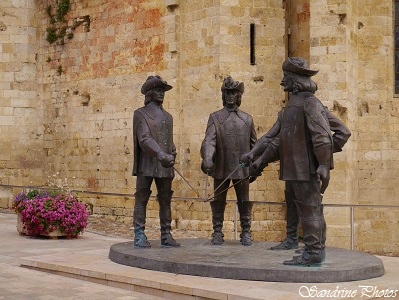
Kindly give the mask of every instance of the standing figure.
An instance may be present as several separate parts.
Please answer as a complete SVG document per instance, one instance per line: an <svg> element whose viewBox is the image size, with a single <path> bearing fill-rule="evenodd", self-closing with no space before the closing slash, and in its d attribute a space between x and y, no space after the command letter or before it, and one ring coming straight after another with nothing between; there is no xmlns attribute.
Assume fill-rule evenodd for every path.
<svg viewBox="0 0 399 300"><path fill-rule="evenodd" d="M283 262L288 265L311 265L321 263L325 258L326 225L323 212L322 196L328 185L330 177L330 171L333 167L333 153L334 147L342 147L351 133L346 129L341 122L334 124L341 129L335 128L334 133L339 131L348 133L341 139L335 134L335 143L331 131L330 124L334 123L329 117L327 111L320 101L313 95L318 86L309 78L319 72L308 69L306 60L299 58L288 58L282 65L284 76L281 83L285 90L291 94L286 106L278 115L278 119L270 131L260 139L253 149L241 157L241 162L247 164L263 151L262 155L251 165L251 171L257 173L268 163L280 159L280 179L286 181L287 220L287 235L291 236L292 240L287 241L287 247L295 248L297 224L295 209L287 204L294 202L300 217L304 234L305 249L300 256L295 256L290 260Z"/></svg>
<svg viewBox="0 0 399 300"><path fill-rule="evenodd" d="M173 88L159 76L149 76L141 88L141 92L145 97L144 106L134 111L133 124L134 157L133 176L137 176L136 185L134 213L133 214L134 236L134 243L135 247L144 248L151 246L145 234L146 209L149 198L152 192L150 188L154 180L158 192L157 197L159 205L159 213L161 232L161 245L168 247L177 247L181 245L173 239L171 232L171 213L172 183L174 176L174 171L173 166L175 162L176 152L176 148L173 141L173 119L171 115L163 109L162 104L164 100L165 92Z"/></svg>
<svg viewBox="0 0 399 300"><path fill-rule="evenodd" d="M221 245L224 241L224 235L222 231L226 204L227 189L231 181L233 182L237 198L237 203L240 216L240 222L242 230L240 237L240 241L242 245L248 246L252 244L252 236L250 231L252 218L252 202L249 201L249 168L239 166L239 160L241 155L251 150L256 141L256 134L252 117L239 109L244 88L244 84L233 80L230 76L225 78L221 89L224 108L211 114L208 121L205 137L202 143L201 150L202 163L201 168L204 173L214 178L214 199L211 203L213 231L211 243L215 245Z"/></svg>
<svg viewBox="0 0 399 300"><path fill-rule="evenodd" d="M260 174L265 167L271 162L279 160L279 154L278 149L280 141L279 142L278 134L282 128L279 120L278 120L269 131L258 140L251 152L245 155L242 160L244 164L248 163L248 157L251 161L255 157L261 156L251 165L250 173ZM283 250L298 249L298 233L299 217L297 207L295 203L295 194L286 186L285 192L286 212L286 238L279 244L270 248L272 250ZM333 153L341 152L346 143L351 135L350 131L343 122L336 117L325 106L325 111L333 138ZM307 91L314 93L313 88Z"/></svg>

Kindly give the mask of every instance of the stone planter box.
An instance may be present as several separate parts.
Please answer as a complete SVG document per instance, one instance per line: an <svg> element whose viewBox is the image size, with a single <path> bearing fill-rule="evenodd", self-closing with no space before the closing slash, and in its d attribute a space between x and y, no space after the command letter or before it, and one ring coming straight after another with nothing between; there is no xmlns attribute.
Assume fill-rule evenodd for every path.
<svg viewBox="0 0 399 300"><path fill-rule="evenodd" d="M44 236L48 237L52 239L57 239L58 237L75 238L77 237L75 236L73 236L67 235L59 230L55 230L47 234L43 234L39 236ZM29 235L25 226L22 221L22 217L20 213L17 213L17 230L20 235Z"/></svg>

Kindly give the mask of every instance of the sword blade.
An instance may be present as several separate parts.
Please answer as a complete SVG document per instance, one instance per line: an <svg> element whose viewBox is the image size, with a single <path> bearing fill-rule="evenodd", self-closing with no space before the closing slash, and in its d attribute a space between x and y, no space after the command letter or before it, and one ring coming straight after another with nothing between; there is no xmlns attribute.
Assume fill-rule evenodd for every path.
<svg viewBox="0 0 399 300"><path fill-rule="evenodd" d="M209 176L208 172L206 175L206 179L204 193L204 199L207 199L208 195L207 196L207 191Z"/></svg>
<svg viewBox="0 0 399 300"><path fill-rule="evenodd" d="M208 201L212 202L216 200L213 199L217 196L230 189L233 187L246 179L247 179L251 176L248 176L246 177L242 179L241 179L227 188L213 196L206 199L205 202L209 202ZM213 200L211 201L209 200Z"/></svg>
<svg viewBox="0 0 399 300"><path fill-rule="evenodd" d="M234 174L238 168L243 166L243 165L239 163L235 169L217 186L219 187L216 187L212 193L214 195L216 191L228 180L230 176ZM216 196L214 196L211 198L210 199L214 198ZM207 201L209 201L208 198Z"/></svg>
<svg viewBox="0 0 399 300"><path fill-rule="evenodd" d="M187 184L196 194L199 197L197 198L201 198L202 199L199 194L197 190L193 187L181 173L173 166L173 168L178 174Z"/></svg>

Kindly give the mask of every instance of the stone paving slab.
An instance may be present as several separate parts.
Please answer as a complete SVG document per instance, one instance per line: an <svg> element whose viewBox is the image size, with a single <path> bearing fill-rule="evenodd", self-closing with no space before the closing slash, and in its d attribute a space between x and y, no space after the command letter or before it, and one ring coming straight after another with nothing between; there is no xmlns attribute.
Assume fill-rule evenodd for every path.
<svg viewBox="0 0 399 300"><path fill-rule="evenodd" d="M337 282L361 280L379 277L384 274L384 266L380 259L370 254L336 248L326 248L327 257L325 262L319 266L286 266L281 262L291 259L295 254L295 250L283 251L273 251L269 249L276 243L264 242L254 242L252 246L243 246L237 241L226 241L222 246L213 246L208 239L183 239L179 241L182 247L172 248L166 248L159 245L159 241L150 241L152 248L134 248L133 242L118 243L111 246L108 258L117 263L134 267L171 273L230 279L281 282L312 282L316 283L325 282Z"/></svg>

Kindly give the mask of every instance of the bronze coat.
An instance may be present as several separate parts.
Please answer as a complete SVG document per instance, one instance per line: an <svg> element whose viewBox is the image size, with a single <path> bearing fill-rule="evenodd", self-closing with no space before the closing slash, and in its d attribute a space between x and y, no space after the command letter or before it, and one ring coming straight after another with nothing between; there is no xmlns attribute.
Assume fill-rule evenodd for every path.
<svg viewBox="0 0 399 300"><path fill-rule="evenodd" d="M134 158L133 175L136 176L146 176L160 178L174 178L174 168L162 168L159 158L166 153L176 155L176 149L173 140L173 117L161 107L152 102L151 102L143 107L138 109L134 112L133 121Z"/></svg>
<svg viewBox="0 0 399 300"><path fill-rule="evenodd" d="M279 152L280 158L280 180L310 181L310 174L315 174L318 166L318 162L313 151L317 149L325 149L330 155L330 168L333 168L332 148L333 144L331 132L324 106L312 93L306 92L300 92L291 96L287 105L279 116L281 116L281 130L279 134L280 142Z"/></svg>
<svg viewBox="0 0 399 300"><path fill-rule="evenodd" d="M333 152L340 152L348 140L351 135L351 133L349 129L325 107L321 108L321 103L312 93L306 92L299 93L300 97L293 101L292 105L300 108L306 116L303 122L309 118L317 113L326 121L321 120L319 123L324 125L320 126L313 122L312 128L317 130L315 131L316 136L326 136L325 131L328 130L328 137L333 132L332 138ZM256 146L263 153L259 159L263 162L259 164L264 167L266 164L280 159L280 155L285 154L280 148L280 132L282 128L283 117L287 108L291 105L289 103L286 108L279 112L277 120L270 130L257 141ZM303 156L304 160L309 161L309 167L313 172L317 167L314 155L309 156L314 148L309 135L306 135L307 140L305 144L307 145L306 149L307 157ZM301 148L297 149L303 154L303 144ZM333 168L333 162L331 157L330 167ZM298 153L294 159L298 159L299 153ZM329 126L329 129L323 127L327 127L326 122ZM319 142L318 147L323 146ZM321 129L321 133L317 131ZM295 146L291 142L291 146ZM301 100L304 104L301 105Z"/></svg>
<svg viewBox="0 0 399 300"><path fill-rule="evenodd" d="M201 156L203 160L212 161L215 165L213 176L216 179L226 179L238 165L240 157L243 154L250 151L256 142L256 134L252 116L238 109L235 111L229 111L226 107L220 110L211 114L209 118L206 133L201 148ZM239 167L228 179L242 179L248 176L249 172L248 168L243 168Z"/></svg>

